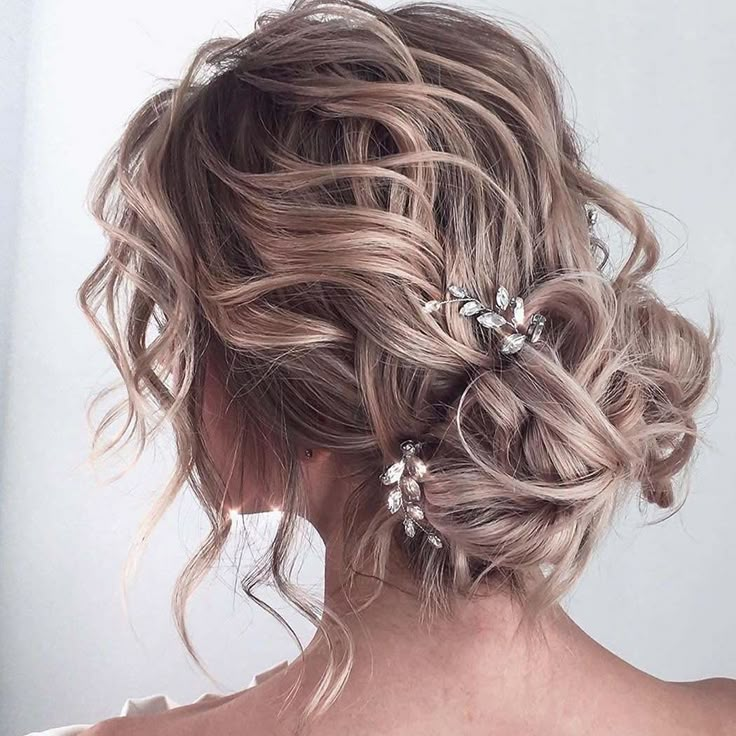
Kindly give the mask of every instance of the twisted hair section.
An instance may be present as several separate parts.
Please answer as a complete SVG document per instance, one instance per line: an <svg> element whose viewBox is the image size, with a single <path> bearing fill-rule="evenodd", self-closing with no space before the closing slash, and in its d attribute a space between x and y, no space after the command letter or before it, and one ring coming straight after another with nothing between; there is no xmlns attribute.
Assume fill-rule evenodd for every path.
<svg viewBox="0 0 736 736"><path fill-rule="evenodd" d="M81 303L99 330L128 390L125 401L101 420L100 439L118 425L108 449L132 439L142 449L161 422L172 424L178 451L177 468L150 521L154 524L187 481L209 514L212 532L182 577L176 596L179 625L189 646L182 611L188 595L216 558L229 532L221 474L201 440L201 394L206 355L217 354L226 368L226 387L242 422L242 443L257 448L267 435L286 490L281 524L269 554L244 582L248 591L268 576L329 636L340 636L340 622L293 587L286 574L295 520L306 508L294 447L301 443L338 452L356 471L345 519L346 569L369 569L380 578L391 551L398 549L414 573L423 602L433 610L451 608L452 600L496 579L522 596L553 602L573 583L620 501L637 488L645 499L665 508L674 504L673 480L689 461L697 434L694 415L709 385L713 337L662 303L648 284L659 258L659 244L642 211L629 198L596 177L582 160L581 146L564 115L559 73L534 42L486 16L446 5L418 3L384 11L360 1L302 2L260 18L254 32L242 39L218 39L201 46L181 82L154 95L134 114L95 182L92 209L108 236L106 256L80 289ZM436 316L422 310L424 301L442 299L448 284L460 284L489 304L500 283L548 318L543 340L510 358L491 348L489 337L448 305ZM385 507L378 475L408 437L422 439L427 449L426 516L447 543L438 551L420 537L405 541ZM605 240L588 227L588 204L630 238L623 263L612 264ZM350 656L335 655L310 712L319 713L334 700L349 671ZM269 478L272 469L255 465L247 471ZM540 565L549 571L531 588Z"/></svg>

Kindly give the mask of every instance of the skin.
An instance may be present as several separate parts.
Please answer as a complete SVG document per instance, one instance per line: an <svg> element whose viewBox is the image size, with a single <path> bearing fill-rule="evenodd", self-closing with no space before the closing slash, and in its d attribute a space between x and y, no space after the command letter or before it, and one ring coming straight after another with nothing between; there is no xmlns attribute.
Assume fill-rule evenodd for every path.
<svg viewBox="0 0 736 736"><path fill-rule="evenodd" d="M552 736L613 735L638 736L723 735L736 733L736 682L720 678L688 683L665 682L639 671L593 641L558 606L546 612L535 627L521 625L521 608L500 590L472 600L458 601L453 617L420 624L412 582L398 560L390 563L386 585L377 600L357 615L350 608L368 590L369 582L360 580L348 595L343 585L340 530L342 502L348 495L338 460L327 450L311 448L311 458L302 453L309 494L309 518L326 544L325 599L343 618L355 641L354 668L340 699L308 732L324 736L436 736ZM304 657L281 669L254 688L159 715L106 720L86 732L87 736L119 736L126 734L157 736L277 736L295 733L299 713L322 675L327 658L326 644L317 636L306 649ZM216 455L226 461L234 425L228 415L219 382L214 377L207 382L205 429ZM246 512L270 508L274 501L246 482L228 486L228 501ZM285 706L285 695L300 677L303 684Z"/></svg>

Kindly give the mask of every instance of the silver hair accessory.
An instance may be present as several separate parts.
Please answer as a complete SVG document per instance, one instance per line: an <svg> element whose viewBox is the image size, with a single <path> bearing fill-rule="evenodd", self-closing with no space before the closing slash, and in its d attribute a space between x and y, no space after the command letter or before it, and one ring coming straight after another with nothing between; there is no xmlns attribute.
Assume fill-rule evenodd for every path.
<svg viewBox="0 0 736 736"><path fill-rule="evenodd" d="M540 339L547 318L537 312L526 321L524 302L520 296L510 297L508 290L502 286L498 288L495 298L495 307L491 308L485 305L478 299L470 294L462 287L452 285L447 288L450 297L444 301L427 301L423 307L425 312L430 313L438 311L443 304L462 302L459 312L463 316L474 318L481 326L495 331L502 337L501 346L501 353L510 355L519 352L526 342L537 343Z"/></svg>
<svg viewBox="0 0 736 736"><path fill-rule="evenodd" d="M586 207L586 212L588 227L591 232L593 231L598 221L598 210L594 207L591 204Z"/></svg>
<svg viewBox="0 0 736 736"><path fill-rule="evenodd" d="M422 506L422 488L420 482L427 470L426 463L416 455L423 443L408 440L401 443L402 458L386 468L380 477L381 483L387 486L394 486L387 496L387 506L390 513L395 514L403 510L403 525L406 536L410 538L415 537L417 528L422 530L431 544L439 549L444 545L438 534L427 521Z"/></svg>

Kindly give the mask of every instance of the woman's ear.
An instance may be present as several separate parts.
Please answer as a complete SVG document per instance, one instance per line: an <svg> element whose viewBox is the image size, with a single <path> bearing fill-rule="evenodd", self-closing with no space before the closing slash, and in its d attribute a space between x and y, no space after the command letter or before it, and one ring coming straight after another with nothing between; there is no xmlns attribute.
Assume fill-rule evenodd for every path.
<svg viewBox="0 0 736 736"><path fill-rule="evenodd" d="M334 457L333 453L325 448L311 447L302 447L299 451L302 470L306 478L311 481L320 481L322 485L327 480L326 473L331 469L332 463Z"/></svg>
<svg viewBox="0 0 736 736"><path fill-rule="evenodd" d="M324 538L331 528L342 516L342 509L346 494L344 482L340 482L336 456L334 452L325 448L315 447L304 447L299 449L300 457L300 465L308 503L308 518Z"/></svg>

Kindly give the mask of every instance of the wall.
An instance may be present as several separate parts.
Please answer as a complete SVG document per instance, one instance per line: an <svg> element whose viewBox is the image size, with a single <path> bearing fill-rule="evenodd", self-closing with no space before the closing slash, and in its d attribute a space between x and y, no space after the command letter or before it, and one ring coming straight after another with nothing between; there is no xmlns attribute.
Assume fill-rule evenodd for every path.
<svg viewBox="0 0 736 736"><path fill-rule="evenodd" d="M15 269L15 243L19 217L19 185L21 176L24 108L26 93L26 68L30 30L30 6L22 0L7 0L0 4L0 97L0 203L0 417L5 406L6 388L5 373L7 369L11 327L12 276Z"/></svg>
<svg viewBox="0 0 736 736"><path fill-rule="evenodd" d="M97 720L117 712L125 697L164 691L183 702L216 687L190 664L179 646L167 611L171 583L203 530L201 515L190 500L176 505L156 534L131 598L131 627L118 597L120 570L135 527L163 475L170 449L164 440L127 479L105 488L85 464L88 437L83 415L87 396L113 376L105 355L75 305L75 288L100 256L103 241L84 209L85 188L97 162L121 130L125 118L162 77L176 77L196 44L212 35L247 31L261 5L223 0L186 4L165 0L129 0L124 3L38 0L26 27L24 3L0 0L0 11L19 35L29 31L25 109L19 84L23 53L7 56L0 82L17 100L3 124L2 159L10 162L2 182L4 203L16 201L2 231L6 285L1 287L6 368L0 507L0 709L3 733L14 734L62 723ZM621 656L659 676L678 680L736 674L735 599L732 581L736 503L728 421L736 414L733 202L735 198L732 77L736 54L730 35L736 19L733 3L710 1L707 13L698 2L520 1L502 15L526 23L553 49L575 92L574 117L590 144L589 159L609 180L649 205L664 234L667 260L657 282L666 298L697 319L705 320L709 294L723 325L721 379L708 414L707 439L691 478L692 495L682 513L657 527L643 528L645 519L632 507L600 551L571 600L569 609L586 629ZM227 561L192 606L192 632L209 667L225 689L242 687L255 672L295 653L293 644L271 619L233 594L235 572ZM302 580L319 587L320 545L306 534ZM267 538L271 520L263 517L257 534ZM311 629L295 622L305 640Z"/></svg>

